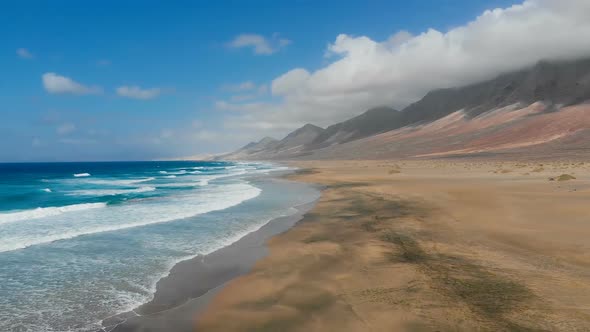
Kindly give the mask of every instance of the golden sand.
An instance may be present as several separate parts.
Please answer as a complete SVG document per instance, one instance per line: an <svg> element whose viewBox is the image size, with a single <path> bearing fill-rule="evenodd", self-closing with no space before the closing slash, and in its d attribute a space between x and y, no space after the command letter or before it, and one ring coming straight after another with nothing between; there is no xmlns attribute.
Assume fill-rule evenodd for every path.
<svg viewBox="0 0 590 332"><path fill-rule="evenodd" d="M329 161L296 163L302 169L293 179L323 184L326 188L317 206L293 228L269 241L270 254L256 264L251 273L230 282L215 298L198 320L198 328L203 331L558 331L590 331L590 163L552 162L548 163L447 161ZM568 181L548 181L566 173L576 178Z"/></svg>

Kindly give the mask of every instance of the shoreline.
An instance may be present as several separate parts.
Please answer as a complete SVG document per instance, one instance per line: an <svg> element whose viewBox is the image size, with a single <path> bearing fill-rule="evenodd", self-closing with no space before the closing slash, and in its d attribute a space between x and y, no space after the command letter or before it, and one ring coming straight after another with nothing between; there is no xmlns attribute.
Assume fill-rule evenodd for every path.
<svg viewBox="0 0 590 332"><path fill-rule="evenodd" d="M172 328L175 331L193 331L196 317L208 304L209 300L229 282L239 276L247 274L258 261L268 255L267 241L277 235L289 230L303 218L305 214L313 208L320 198L313 201L292 207L296 212L290 215L270 219L259 228L245 235L233 243L205 255L200 255L178 262L172 266L168 274L158 280L153 298L149 302L142 304L130 311L117 314L102 320L100 332L143 331L160 331ZM294 173L279 171L275 174L268 174L269 178L278 180L291 181L285 178ZM321 191L320 186L307 184Z"/></svg>
<svg viewBox="0 0 590 332"><path fill-rule="evenodd" d="M436 331L586 330L590 328L590 287L590 276L584 272L590 264L587 239L590 234L590 219L584 218L590 193L590 163L557 162L545 163L458 161L367 161L306 161L291 163L300 169L281 178L322 188L320 197L313 202L299 206L296 214L270 222L236 242L199 261L191 259L176 274L179 284L170 279L170 291L183 294L184 286L194 287L203 285L189 265L208 276L210 285L200 296L166 310L144 316L134 316L109 331L206 331L210 332L275 331ZM570 181L555 180L559 174L574 174Z"/></svg>

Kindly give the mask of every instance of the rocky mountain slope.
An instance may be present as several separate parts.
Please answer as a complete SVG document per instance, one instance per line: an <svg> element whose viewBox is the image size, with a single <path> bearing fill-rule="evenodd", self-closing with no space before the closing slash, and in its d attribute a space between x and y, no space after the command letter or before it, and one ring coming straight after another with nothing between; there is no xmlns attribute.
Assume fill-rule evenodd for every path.
<svg viewBox="0 0 590 332"><path fill-rule="evenodd" d="M251 159L257 154L269 151L279 143L279 141L273 138L269 137L265 137L257 142L251 142L246 145L238 150L234 152L227 154L219 156L214 159L234 160L247 159Z"/></svg>
<svg viewBox="0 0 590 332"><path fill-rule="evenodd" d="M252 146L226 156L232 159L295 159L408 158L497 155L520 156L533 155L590 156L590 120L590 58L575 61L541 62L532 67L515 72L503 74L491 80L463 87L437 90L430 92L423 98L400 111L387 107L372 109L354 118L331 126L323 130L318 130L295 143L288 143L302 128L285 137L284 148L278 150L279 142L251 152Z"/></svg>
<svg viewBox="0 0 590 332"><path fill-rule="evenodd" d="M314 140L307 146L307 149L315 149L332 145L339 144L358 139L385 132L391 129L391 125L398 120L401 113L390 107L380 107L369 110L358 116L343 122L332 125L327 128Z"/></svg>
<svg viewBox="0 0 590 332"><path fill-rule="evenodd" d="M277 144L274 148L272 152L280 154L294 154L299 152L303 149L309 144L313 142L326 131L322 128L311 124L307 124L302 127L296 130L289 134Z"/></svg>
<svg viewBox="0 0 590 332"><path fill-rule="evenodd" d="M232 153L220 156L216 159L225 160L260 159L291 158L300 154L302 150L306 149L308 145L320 136L325 129L311 124L307 124L302 127L292 132L280 141L267 137L258 142L252 142Z"/></svg>

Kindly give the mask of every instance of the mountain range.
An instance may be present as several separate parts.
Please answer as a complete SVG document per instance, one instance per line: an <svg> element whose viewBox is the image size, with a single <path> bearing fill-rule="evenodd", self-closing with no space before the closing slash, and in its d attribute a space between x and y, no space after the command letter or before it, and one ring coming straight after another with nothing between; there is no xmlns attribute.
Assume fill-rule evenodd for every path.
<svg viewBox="0 0 590 332"><path fill-rule="evenodd" d="M387 106L373 108L351 119L330 126L324 129L308 123L280 140L267 137L257 142L253 142L234 152L216 157L220 159L233 160L340 159L423 158L505 156L514 158L575 157L583 158L590 155L590 68L590 58L571 61L543 61L532 67L509 73L502 74L490 80L461 87L435 90L428 93L420 100L399 111Z"/></svg>

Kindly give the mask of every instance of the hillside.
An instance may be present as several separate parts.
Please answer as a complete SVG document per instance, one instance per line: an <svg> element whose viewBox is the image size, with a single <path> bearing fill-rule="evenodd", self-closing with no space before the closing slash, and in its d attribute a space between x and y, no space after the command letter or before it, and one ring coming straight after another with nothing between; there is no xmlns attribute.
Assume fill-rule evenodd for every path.
<svg viewBox="0 0 590 332"><path fill-rule="evenodd" d="M217 157L216 159L223 160L258 159L292 158L299 155L307 146L321 135L324 130L320 127L311 124L307 124L302 127L290 133L280 141L267 137L258 142L252 142L234 152Z"/></svg>
<svg viewBox="0 0 590 332"><path fill-rule="evenodd" d="M482 156L489 153L519 156L536 154L559 155L574 153L588 155L590 144L586 138L590 136L590 106L586 104L590 97L590 58L566 62L541 62L532 67L515 72L503 74L493 79L468 86L431 91L420 100L399 111L386 107L375 108L349 120L330 126L324 130L316 132L317 138L298 141L297 149L277 149L278 144L249 153L232 154L232 159L323 159ZM286 137L297 136L296 131Z"/></svg>
<svg viewBox="0 0 590 332"><path fill-rule="evenodd" d="M314 149L337 144L339 144L377 134L390 130L392 124L398 120L400 113L394 109L389 107L380 107L369 110L358 116L343 122L332 125L327 128L314 140L310 144L307 148Z"/></svg>

